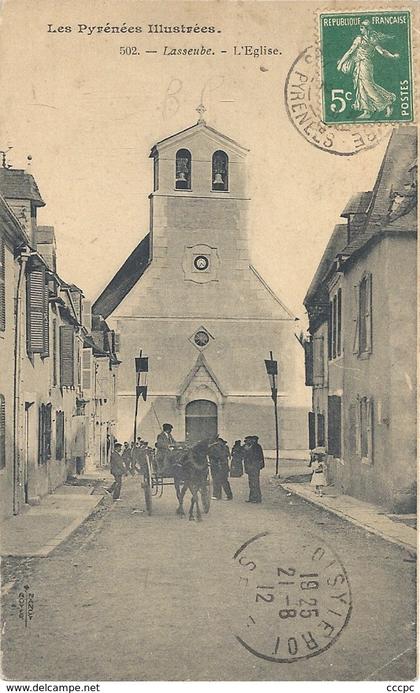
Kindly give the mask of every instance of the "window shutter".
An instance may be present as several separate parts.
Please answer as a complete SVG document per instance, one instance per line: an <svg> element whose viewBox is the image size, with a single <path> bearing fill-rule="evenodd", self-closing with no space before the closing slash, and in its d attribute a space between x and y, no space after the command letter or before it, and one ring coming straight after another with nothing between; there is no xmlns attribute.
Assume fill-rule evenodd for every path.
<svg viewBox="0 0 420 693"><path fill-rule="evenodd" d="M359 354L359 285L355 285L353 288L353 321L354 325L353 340L353 354Z"/></svg>
<svg viewBox="0 0 420 693"><path fill-rule="evenodd" d="M366 351L371 353L372 349L372 275L369 273L366 277L366 342Z"/></svg>
<svg viewBox="0 0 420 693"><path fill-rule="evenodd" d="M45 454L45 462L51 458L51 444L52 422L52 408L51 404L46 405L44 410L45 414L45 442L44 446Z"/></svg>
<svg viewBox="0 0 420 693"><path fill-rule="evenodd" d="M1 393L0 398L0 469L4 468L6 464L6 422L5 401L5 397Z"/></svg>
<svg viewBox="0 0 420 693"><path fill-rule="evenodd" d="M42 354L43 358L49 356L49 290L48 283L45 283L44 288L45 295L44 310L44 349Z"/></svg>
<svg viewBox="0 0 420 693"><path fill-rule="evenodd" d="M368 462L373 465L373 445L374 441L373 434L374 419L373 417L374 413L373 408L373 400L369 398L367 400L367 433L368 455Z"/></svg>
<svg viewBox="0 0 420 693"><path fill-rule="evenodd" d="M115 353L116 353L120 352L121 348L121 338L120 333L116 333L115 331L114 335Z"/></svg>
<svg viewBox="0 0 420 693"><path fill-rule="evenodd" d="M46 463L51 457L51 413L52 409L51 404L46 405L42 404L39 409L39 420L38 443L38 453L39 451L38 460L39 464Z"/></svg>
<svg viewBox="0 0 420 693"><path fill-rule="evenodd" d="M361 401L359 396L357 396L356 405L356 414L355 429L356 451L356 455L361 458Z"/></svg>
<svg viewBox="0 0 420 693"><path fill-rule="evenodd" d="M324 385L324 339L323 335L318 337L314 337L313 342L313 385Z"/></svg>
<svg viewBox="0 0 420 693"><path fill-rule="evenodd" d="M39 407L38 426L38 464L41 464L44 460L44 406L43 404Z"/></svg>
<svg viewBox="0 0 420 693"><path fill-rule="evenodd" d="M46 326L45 322L46 304L45 275L45 268L43 268L30 271L27 275L27 350L29 355L37 353L44 354L45 350L45 342Z"/></svg>
<svg viewBox="0 0 420 693"><path fill-rule="evenodd" d="M337 355L340 356L342 352L342 290L343 289L339 288L337 294Z"/></svg>
<svg viewBox="0 0 420 693"><path fill-rule="evenodd" d="M315 426L315 413L313 412L308 412L308 421L309 443L309 449L312 450L316 447Z"/></svg>
<svg viewBox="0 0 420 693"><path fill-rule="evenodd" d="M55 386L57 385L57 320L55 317L52 322L52 381L52 385Z"/></svg>
<svg viewBox="0 0 420 693"><path fill-rule="evenodd" d="M313 381L313 343L312 338L310 340L306 340L304 343L305 367L305 386L311 386L314 384Z"/></svg>
<svg viewBox="0 0 420 693"><path fill-rule="evenodd" d="M64 411L57 411L56 414L56 460L62 460L64 455Z"/></svg>
<svg viewBox="0 0 420 693"><path fill-rule="evenodd" d="M0 331L5 331L6 315L6 307L5 284L5 241L3 237L0 237Z"/></svg>
<svg viewBox="0 0 420 693"><path fill-rule="evenodd" d="M92 352L90 348L83 348L82 357L82 391L91 390L92 386Z"/></svg>
<svg viewBox="0 0 420 693"><path fill-rule="evenodd" d="M341 398L337 396L330 396L328 399L328 453L335 457L341 457Z"/></svg>
<svg viewBox="0 0 420 693"><path fill-rule="evenodd" d="M92 329L92 318L91 305L91 301L86 299L82 299L82 324L86 329L90 333Z"/></svg>
<svg viewBox="0 0 420 693"><path fill-rule="evenodd" d="M81 387L82 374L81 351L81 345L80 340L76 337L74 341L74 383L77 387Z"/></svg>
<svg viewBox="0 0 420 693"><path fill-rule="evenodd" d="M332 301L329 302L328 323L328 359L331 360L332 358L332 348L333 318L333 306Z"/></svg>
<svg viewBox="0 0 420 693"><path fill-rule="evenodd" d="M75 358L74 349L74 328L70 325L62 325L60 328L60 383L62 387L74 387L74 356Z"/></svg>
<svg viewBox="0 0 420 693"><path fill-rule="evenodd" d="M322 447L325 446L325 418L324 414L317 414L317 445Z"/></svg>

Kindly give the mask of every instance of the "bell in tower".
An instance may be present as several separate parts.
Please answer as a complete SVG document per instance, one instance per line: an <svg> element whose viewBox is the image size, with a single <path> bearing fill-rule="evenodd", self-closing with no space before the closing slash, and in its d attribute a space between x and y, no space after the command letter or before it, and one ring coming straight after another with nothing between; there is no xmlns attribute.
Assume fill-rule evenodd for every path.
<svg viewBox="0 0 420 693"><path fill-rule="evenodd" d="M180 149L176 155L176 172L175 187L176 189L187 190L191 189L191 153L186 149Z"/></svg>

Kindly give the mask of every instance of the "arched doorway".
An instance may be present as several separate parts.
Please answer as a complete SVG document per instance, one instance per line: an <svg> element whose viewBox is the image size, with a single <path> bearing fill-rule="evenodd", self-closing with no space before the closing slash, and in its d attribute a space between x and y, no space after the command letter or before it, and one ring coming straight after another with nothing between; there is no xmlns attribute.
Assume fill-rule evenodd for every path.
<svg viewBox="0 0 420 693"><path fill-rule="evenodd" d="M185 420L186 440L194 442L213 437L217 434L217 427L218 423L217 416L217 405L211 401L202 399L193 401L187 404L185 414Z"/></svg>

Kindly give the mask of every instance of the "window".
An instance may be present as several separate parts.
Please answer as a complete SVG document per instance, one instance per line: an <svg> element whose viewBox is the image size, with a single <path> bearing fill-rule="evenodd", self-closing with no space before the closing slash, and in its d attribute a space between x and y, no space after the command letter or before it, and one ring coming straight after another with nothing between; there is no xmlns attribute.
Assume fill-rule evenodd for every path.
<svg viewBox="0 0 420 693"><path fill-rule="evenodd" d="M325 418L324 414L318 413L317 416L317 445L322 447L325 446Z"/></svg>
<svg viewBox="0 0 420 693"><path fill-rule="evenodd" d="M362 278L358 284L354 286L354 301L353 312L354 330L353 353L362 356L371 353L372 349L372 274L366 273Z"/></svg>
<svg viewBox="0 0 420 693"><path fill-rule="evenodd" d="M305 386L313 386L313 343L312 338L305 340L304 344L305 366Z"/></svg>
<svg viewBox="0 0 420 693"><path fill-rule="evenodd" d="M44 357L49 355L49 317L48 294L48 286L46 279L45 267L41 266L40 268L30 270L27 275L27 351L30 356L37 353Z"/></svg>
<svg viewBox="0 0 420 693"><path fill-rule="evenodd" d="M313 336L313 386L324 386L324 336Z"/></svg>
<svg viewBox="0 0 420 693"><path fill-rule="evenodd" d="M175 188L178 190L191 190L191 153L186 149L179 149L176 155L176 173Z"/></svg>
<svg viewBox="0 0 420 693"><path fill-rule="evenodd" d="M357 314L356 314L358 338L356 346L357 346L357 354L363 354L370 353L372 348L371 310L372 294L372 283L371 274L366 274L361 280L358 286L357 299L358 299Z"/></svg>
<svg viewBox="0 0 420 693"><path fill-rule="evenodd" d="M0 237L0 331L5 331L6 313L6 307L5 284L5 241L3 237Z"/></svg>
<svg viewBox="0 0 420 693"><path fill-rule="evenodd" d="M0 469L4 468L6 464L6 420L5 403L5 399L4 395L0 394Z"/></svg>
<svg viewBox="0 0 420 693"><path fill-rule="evenodd" d="M42 404L39 409L39 435L38 442L39 440L38 448L39 452L38 459L39 464L45 464L51 457L51 404L46 405Z"/></svg>
<svg viewBox="0 0 420 693"><path fill-rule="evenodd" d="M309 449L312 450L317 446L324 447L325 445L325 416L321 413L309 412L308 415L309 444Z"/></svg>
<svg viewBox="0 0 420 693"><path fill-rule="evenodd" d="M56 414L56 460L62 460L64 456L64 411L57 411Z"/></svg>
<svg viewBox="0 0 420 693"><path fill-rule="evenodd" d="M212 160L212 190L217 191L228 191L228 157L226 153L218 149L213 155Z"/></svg>
<svg viewBox="0 0 420 693"><path fill-rule="evenodd" d="M331 299L329 303L328 335L328 357L330 361L342 355L342 291L340 287Z"/></svg>
<svg viewBox="0 0 420 693"><path fill-rule="evenodd" d="M82 355L82 390L85 391L92 389L92 352L90 348L83 348Z"/></svg>
<svg viewBox="0 0 420 693"><path fill-rule="evenodd" d="M75 383L75 356L74 333L74 328L70 325L62 325L60 328L60 383L62 387L74 387Z"/></svg>
<svg viewBox="0 0 420 693"><path fill-rule="evenodd" d="M52 335L53 347L52 352L53 350L52 357L52 384L54 387L57 386L57 319L54 317L52 325Z"/></svg>
<svg viewBox="0 0 420 693"><path fill-rule="evenodd" d="M364 463L369 464L373 464L373 401L367 397L358 397L356 413L357 414L356 427L356 452L361 458Z"/></svg>
<svg viewBox="0 0 420 693"><path fill-rule="evenodd" d="M328 396L328 454L338 458L341 456L341 397L335 396Z"/></svg>
<svg viewBox="0 0 420 693"><path fill-rule="evenodd" d="M308 423L309 445L309 449L312 450L316 447L316 432L315 428L316 424L316 416L314 412L308 412Z"/></svg>

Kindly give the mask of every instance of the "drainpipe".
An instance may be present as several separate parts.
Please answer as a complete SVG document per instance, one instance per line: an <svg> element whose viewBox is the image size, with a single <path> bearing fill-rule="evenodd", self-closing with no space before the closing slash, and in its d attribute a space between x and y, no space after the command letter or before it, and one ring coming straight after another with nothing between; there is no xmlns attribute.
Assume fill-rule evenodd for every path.
<svg viewBox="0 0 420 693"><path fill-rule="evenodd" d="M14 356L14 401L13 405L14 423L14 436L13 443L14 456L13 479L13 514L18 514L20 507L20 495L19 490L20 486L21 438L20 434L21 410L21 375L23 322L22 309L22 291L23 281L25 274L27 262L32 252L26 247L21 251L18 261L20 265L16 292L15 305L15 333Z"/></svg>

